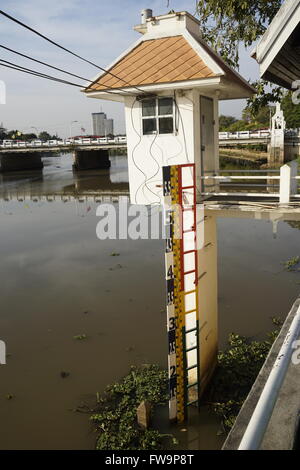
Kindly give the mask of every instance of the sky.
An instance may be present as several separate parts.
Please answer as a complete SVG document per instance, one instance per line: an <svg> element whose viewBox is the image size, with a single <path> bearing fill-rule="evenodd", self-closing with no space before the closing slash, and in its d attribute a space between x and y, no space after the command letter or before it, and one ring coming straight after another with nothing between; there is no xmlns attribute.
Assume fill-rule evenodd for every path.
<svg viewBox="0 0 300 470"><path fill-rule="evenodd" d="M170 0L168 8L166 0L50 0L0 0L1 9L67 48L105 68L109 64L138 39L139 34L133 30L133 26L140 23L140 11L144 8L152 8L154 15L166 13L170 10L195 12L195 0ZM23 132L33 132L45 130L52 134L56 133L61 137L70 136L70 127L73 135L81 134L81 127L85 128L87 133L91 133L91 113L102 111L115 120L115 133L125 133L124 109L122 104L87 98L78 88L53 82L12 70L0 66L0 79L6 83L6 104L0 104L0 120L6 129L17 129ZM89 79L95 78L99 70L61 50L1 15L0 20L0 44ZM60 73L1 49L1 58L20 65L81 84L85 82ZM258 65L250 56L250 52L241 47L240 73L247 79L258 79ZM225 101L220 104L220 113L240 117L246 100Z"/></svg>

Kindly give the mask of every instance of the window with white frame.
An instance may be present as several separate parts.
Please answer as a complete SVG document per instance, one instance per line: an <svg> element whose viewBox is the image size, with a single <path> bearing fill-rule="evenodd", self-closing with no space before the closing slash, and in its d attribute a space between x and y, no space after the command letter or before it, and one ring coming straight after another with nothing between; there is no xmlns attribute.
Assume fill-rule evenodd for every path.
<svg viewBox="0 0 300 470"><path fill-rule="evenodd" d="M174 130L174 102L173 98L169 97L159 97L157 98L149 98L142 100L142 123L143 135L156 134L172 134Z"/></svg>

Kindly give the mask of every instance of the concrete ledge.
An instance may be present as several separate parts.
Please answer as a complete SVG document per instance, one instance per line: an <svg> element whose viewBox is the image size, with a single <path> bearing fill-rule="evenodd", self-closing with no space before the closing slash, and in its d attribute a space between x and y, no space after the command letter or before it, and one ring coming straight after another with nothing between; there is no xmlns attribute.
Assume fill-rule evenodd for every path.
<svg viewBox="0 0 300 470"><path fill-rule="evenodd" d="M281 389L261 446L260 450L289 450L293 449L295 443L296 433L299 421L300 403L300 365L295 365L291 362ZM294 304L290 311L278 337L272 347L264 365L261 370L236 420L235 424L224 443L223 450L237 450L247 427L262 391L291 324L296 313L300 305L300 297Z"/></svg>

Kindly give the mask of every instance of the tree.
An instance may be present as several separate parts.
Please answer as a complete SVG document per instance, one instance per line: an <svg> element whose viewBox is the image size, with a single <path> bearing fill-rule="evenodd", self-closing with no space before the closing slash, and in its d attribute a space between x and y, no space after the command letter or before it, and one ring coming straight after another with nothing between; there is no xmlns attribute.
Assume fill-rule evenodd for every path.
<svg viewBox="0 0 300 470"><path fill-rule="evenodd" d="M17 130L12 130L7 133L7 139L8 139L11 140L9 139L21 140L22 132L16 129Z"/></svg>
<svg viewBox="0 0 300 470"><path fill-rule="evenodd" d="M252 114L251 110L248 106L243 110L242 115L242 119L249 124L253 124L257 127L265 127L269 128L270 124L271 116L274 114L275 108L274 106L267 106L261 107L255 115L254 117Z"/></svg>
<svg viewBox="0 0 300 470"><path fill-rule="evenodd" d="M282 4L284 0L199 0L197 6L197 12L201 20L201 28L203 37L222 57L229 65L238 68L239 62L239 47L242 42L245 47L250 47L266 30ZM260 107L266 106L270 102L277 102L281 97L281 88L273 86L267 91L268 82L261 80L253 84L257 90L257 95L253 98L248 100L248 106L254 116Z"/></svg>
<svg viewBox="0 0 300 470"><path fill-rule="evenodd" d="M251 46L266 30L282 4L284 0L198 0L197 11L201 19L201 28L204 39L209 42L216 51L233 67L237 67L239 62L239 46L241 42L247 47Z"/></svg>
<svg viewBox="0 0 300 470"><path fill-rule="evenodd" d="M22 136L22 140L29 141L31 141L37 139L37 135L33 133L26 133L28 134L23 134Z"/></svg>
<svg viewBox="0 0 300 470"><path fill-rule="evenodd" d="M0 140L2 140L6 139L7 135L7 131L4 127L0 127Z"/></svg>
<svg viewBox="0 0 300 470"><path fill-rule="evenodd" d="M281 102L281 106L284 113L287 128L293 129L298 128L300 128L300 104L296 105L292 102L292 99L291 92L287 92L284 96Z"/></svg>
<svg viewBox="0 0 300 470"><path fill-rule="evenodd" d="M44 131L43 131L39 133L39 139L42 141L46 141L51 140L51 136L48 132Z"/></svg>
<svg viewBox="0 0 300 470"><path fill-rule="evenodd" d="M219 118L219 123L220 131L227 131L229 127L237 121L236 117L230 116L221 115Z"/></svg>
<svg viewBox="0 0 300 470"><path fill-rule="evenodd" d="M262 128L269 128L271 116L274 114L275 108L274 106L265 106L259 110L255 117L252 116L251 111L247 106L242 113L242 119L238 120L231 116L220 116L220 131L234 132L241 131L250 130L254 130Z"/></svg>

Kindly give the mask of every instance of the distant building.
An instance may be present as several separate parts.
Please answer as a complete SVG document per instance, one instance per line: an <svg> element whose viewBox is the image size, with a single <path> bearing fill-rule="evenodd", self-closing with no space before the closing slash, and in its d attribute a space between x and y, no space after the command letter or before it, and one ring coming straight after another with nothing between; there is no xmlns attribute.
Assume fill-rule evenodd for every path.
<svg viewBox="0 0 300 470"><path fill-rule="evenodd" d="M93 134L99 136L105 136L109 134L114 134L114 126L113 119L107 119L107 115L102 112L98 112L100 113L92 113L92 118Z"/></svg>
<svg viewBox="0 0 300 470"><path fill-rule="evenodd" d="M107 135L111 134L114 135L114 123L113 119L106 119L105 123L106 133Z"/></svg>

